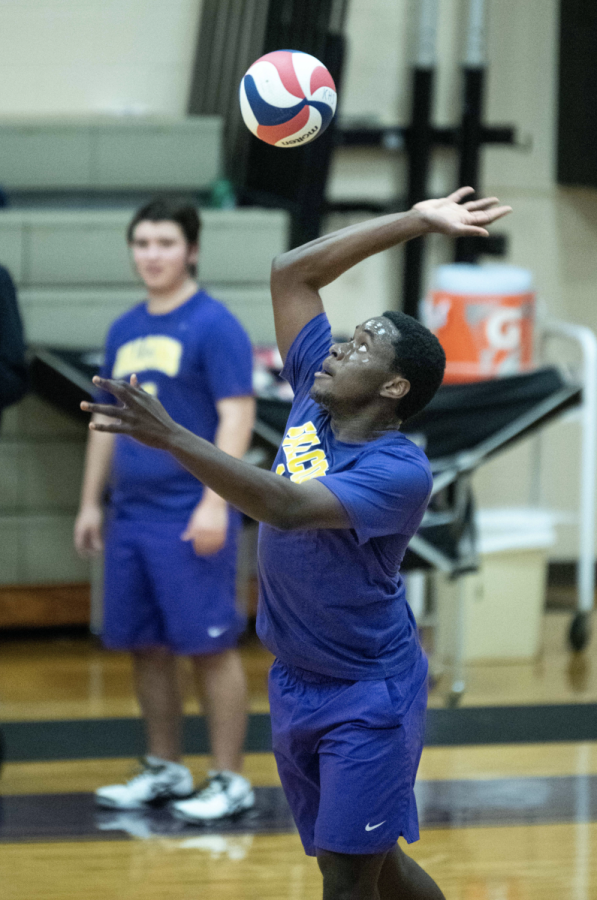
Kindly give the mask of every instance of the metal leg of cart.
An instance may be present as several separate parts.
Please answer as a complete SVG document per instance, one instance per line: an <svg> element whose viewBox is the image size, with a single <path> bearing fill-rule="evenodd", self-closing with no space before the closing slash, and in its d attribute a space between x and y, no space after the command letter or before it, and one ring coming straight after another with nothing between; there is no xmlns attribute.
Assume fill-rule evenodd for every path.
<svg viewBox="0 0 597 900"><path fill-rule="evenodd" d="M455 628L451 678L451 683L447 699L447 706L452 709L459 705L465 690L464 649L465 625L465 586L464 575L460 574L456 579L458 584Z"/></svg>
<svg viewBox="0 0 597 900"><path fill-rule="evenodd" d="M446 700L447 707L456 707L460 702L466 688L464 657L465 629L465 586L464 575L477 569L478 564L473 522L471 518L470 526L462 536L459 544L460 558L457 562L445 555L419 534L411 540L410 547L423 559L432 565L435 570L454 579L458 587L456 613L454 628L450 630L450 646L446 657L450 660L450 675L451 681ZM414 581L415 593L421 589L421 582L415 577ZM410 578L419 572L408 573Z"/></svg>
<svg viewBox="0 0 597 900"><path fill-rule="evenodd" d="M592 329L559 321L552 321L543 328L544 340L550 338L563 338L573 341L581 348L582 358L581 448L579 498L579 553L577 567L577 610L569 631L569 642L573 650L582 651L588 643L591 635L591 615L594 605L595 581L595 504L597 453L597 339Z"/></svg>

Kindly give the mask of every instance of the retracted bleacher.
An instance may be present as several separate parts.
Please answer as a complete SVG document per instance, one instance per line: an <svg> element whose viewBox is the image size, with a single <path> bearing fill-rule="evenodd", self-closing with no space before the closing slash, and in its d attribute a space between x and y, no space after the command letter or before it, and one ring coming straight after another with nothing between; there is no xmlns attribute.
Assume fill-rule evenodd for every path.
<svg viewBox="0 0 597 900"><path fill-rule="evenodd" d="M102 347L110 322L144 296L130 261L125 240L126 227L136 207L158 193L207 201L214 182L221 176L222 122L218 116L195 116L175 119L131 116L70 119L0 119L0 186L10 202L0 210L0 262L10 270L16 282L28 345L88 351ZM52 612L46 602L43 617L32 606L28 614L21 596L10 589L72 588L90 580L89 564L76 556L72 544L72 529L78 501L86 435L85 425L33 393L4 413L0 441L0 466L4 475L0 498L0 627L83 621L70 602ZM275 340L269 289L270 260L288 247L289 217L283 210L254 208L230 209L204 208L199 272L200 282L236 314L255 343L266 344Z"/></svg>

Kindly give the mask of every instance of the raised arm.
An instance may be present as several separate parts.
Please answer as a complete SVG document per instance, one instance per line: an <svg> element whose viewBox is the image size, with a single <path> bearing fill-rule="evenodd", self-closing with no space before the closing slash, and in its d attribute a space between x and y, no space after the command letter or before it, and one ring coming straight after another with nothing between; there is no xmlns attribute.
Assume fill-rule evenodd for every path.
<svg viewBox="0 0 597 900"><path fill-rule="evenodd" d="M271 277L271 290L278 346L283 360L295 338L307 322L324 310L319 290L333 281L350 268L370 256L408 240L434 232L456 237L465 236L488 236L485 226L511 211L510 207L498 205L499 201L494 197L461 203L462 199L474 191L469 187L464 187L445 198L421 202L407 212L379 217L329 234L279 256L273 261Z"/></svg>

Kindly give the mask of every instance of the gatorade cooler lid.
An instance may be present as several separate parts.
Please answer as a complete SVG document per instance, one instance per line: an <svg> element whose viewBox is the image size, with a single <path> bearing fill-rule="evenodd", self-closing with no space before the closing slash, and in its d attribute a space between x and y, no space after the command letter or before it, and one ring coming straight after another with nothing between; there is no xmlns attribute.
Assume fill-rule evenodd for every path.
<svg viewBox="0 0 597 900"><path fill-rule="evenodd" d="M479 265L464 263L456 263L437 266L434 274L432 289L458 295L517 295L533 291L533 276L531 272L524 268L506 264L495 264Z"/></svg>

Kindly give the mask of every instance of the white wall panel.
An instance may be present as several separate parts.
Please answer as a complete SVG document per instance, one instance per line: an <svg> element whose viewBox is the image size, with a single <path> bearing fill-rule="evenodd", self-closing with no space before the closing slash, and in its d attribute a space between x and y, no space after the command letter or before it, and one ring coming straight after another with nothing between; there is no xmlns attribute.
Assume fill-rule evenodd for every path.
<svg viewBox="0 0 597 900"><path fill-rule="evenodd" d="M184 114L186 108L201 0L131 0L1 0L2 54L0 61L0 114L88 114L92 112Z"/></svg>

